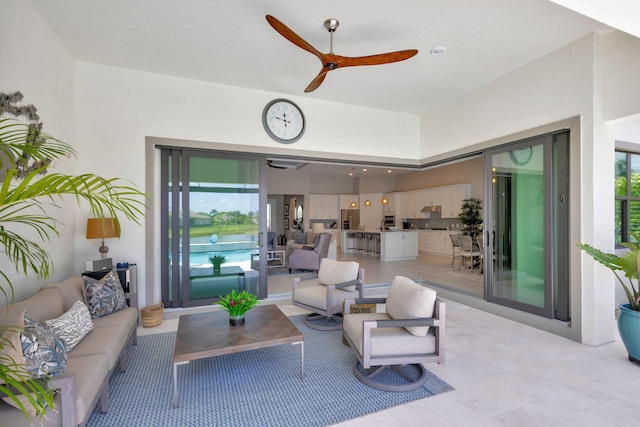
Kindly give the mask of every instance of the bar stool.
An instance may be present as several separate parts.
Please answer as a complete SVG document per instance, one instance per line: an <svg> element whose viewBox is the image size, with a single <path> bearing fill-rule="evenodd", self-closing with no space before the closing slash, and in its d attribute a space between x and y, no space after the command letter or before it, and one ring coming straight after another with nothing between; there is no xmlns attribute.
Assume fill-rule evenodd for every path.
<svg viewBox="0 0 640 427"><path fill-rule="evenodd" d="M348 232L347 235L346 249L351 252L352 252L357 249L356 246L356 233L352 232Z"/></svg>
<svg viewBox="0 0 640 427"><path fill-rule="evenodd" d="M380 242L381 238L380 234L373 234L372 237L373 251L373 255L378 256L380 255Z"/></svg>
<svg viewBox="0 0 640 427"><path fill-rule="evenodd" d="M356 251L360 252L364 251L364 238L363 233L356 233L355 238L356 242L355 243Z"/></svg>
<svg viewBox="0 0 640 427"><path fill-rule="evenodd" d="M373 252L373 234L369 233L365 233L363 236L364 242L364 247L365 245L364 251L368 254L374 253Z"/></svg>

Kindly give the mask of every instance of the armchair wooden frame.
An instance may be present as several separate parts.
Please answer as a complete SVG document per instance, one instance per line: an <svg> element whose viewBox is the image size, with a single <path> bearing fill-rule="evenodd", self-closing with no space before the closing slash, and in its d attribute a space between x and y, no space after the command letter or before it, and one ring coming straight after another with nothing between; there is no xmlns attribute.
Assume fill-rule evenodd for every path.
<svg viewBox="0 0 640 427"><path fill-rule="evenodd" d="M445 364L445 302L436 297L432 318L377 320L367 320L363 321L362 354L359 353L352 337L344 330L344 336L355 351L357 358L353 366L353 372L357 379L371 387L386 391L399 392L410 391L421 387L427 380L427 371L423 364L428 363ZM397 328L407 326L431 326L434 332L430 331L426 338L435 333L435 352L420 354L403 354L400 347L398 354L386 356L375 356L371 354L372 333L375 329L392 327ZM406 382L399 384L390 384L377 382L374 378L389 368L404 378ZM351 305L358 304L382 304L386 303L386 298L364 298L360 299L346 299L344 306L345 313L350 313ZM368 369L375 366L379 367L370 374L363 373L361 368ZM410 371L418 372L417 376Z"/></svg>

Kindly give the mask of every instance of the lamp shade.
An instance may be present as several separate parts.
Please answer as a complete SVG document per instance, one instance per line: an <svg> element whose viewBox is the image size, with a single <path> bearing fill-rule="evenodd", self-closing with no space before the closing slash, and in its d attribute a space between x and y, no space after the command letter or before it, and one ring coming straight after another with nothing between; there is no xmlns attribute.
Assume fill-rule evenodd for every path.
<svg viewBox="0 0 640 427"><path fill-rule="evenodd" d="M322 223L313 223L312 226L312 232L315 233L321 233L325 231L325 225Z"/></svg>
<svg viewBox="0 0 640 427"><path fill-rule="evenodd" d="M89 218L87 224L86 239L102 239L107 238L120 237L120 226L117 218Z"/></svg>

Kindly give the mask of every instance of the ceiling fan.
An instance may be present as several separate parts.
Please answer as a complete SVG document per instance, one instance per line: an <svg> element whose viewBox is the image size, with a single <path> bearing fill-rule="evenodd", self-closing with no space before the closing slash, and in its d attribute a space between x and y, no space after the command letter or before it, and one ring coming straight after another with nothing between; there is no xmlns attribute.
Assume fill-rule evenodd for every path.
<svg viewBox="0 0 640 427"><path fill-rule="evenodd" d="M327 19L323 24L330 34L330 52L325 54L320 52L280 21L271 15L266 15L266 19L275 30L292 43L318 57L322 63L322 68L320 72L310 84L306 87L305 92L312 92L321 85L329 71L339 68L352 66L377 65L402 61L411 58L417 54L418 50L413 49L359 57L348 57L337 55L333 53L333 35L339 24L338 19Z"/></svg>

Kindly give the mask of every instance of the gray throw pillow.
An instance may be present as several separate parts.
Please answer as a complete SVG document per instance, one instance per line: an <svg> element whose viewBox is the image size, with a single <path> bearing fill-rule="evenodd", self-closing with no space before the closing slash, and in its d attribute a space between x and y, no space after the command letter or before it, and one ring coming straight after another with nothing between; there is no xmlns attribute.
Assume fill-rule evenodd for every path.
<svg viewBox="0 0 640 427"><path fill-rule="evenodd" d="M307 242L307 234L305 233L300 233L297 237L296 236L295 243L300 244L306 244Z"/></svg>
<svg viewBox="0 0 640 427"><path fill-rule="evenodd" d="M37 378L45 376L62 374L66 371L67 365L67 352L65 343L60 339L53 332L42 325L30 319L26 312L23 320L25 325L21 335L21 344L24 357L26 370L32 376Z"/></svg>
<svg viewBox="0 0 640 427"><path fill-rule="evenodd" d="M97 280L87 276L83 276L87 303L88 303L91 317L98 318L125 309L127 305L125 296L117 274L111 271L101 279Z"/></svg>

